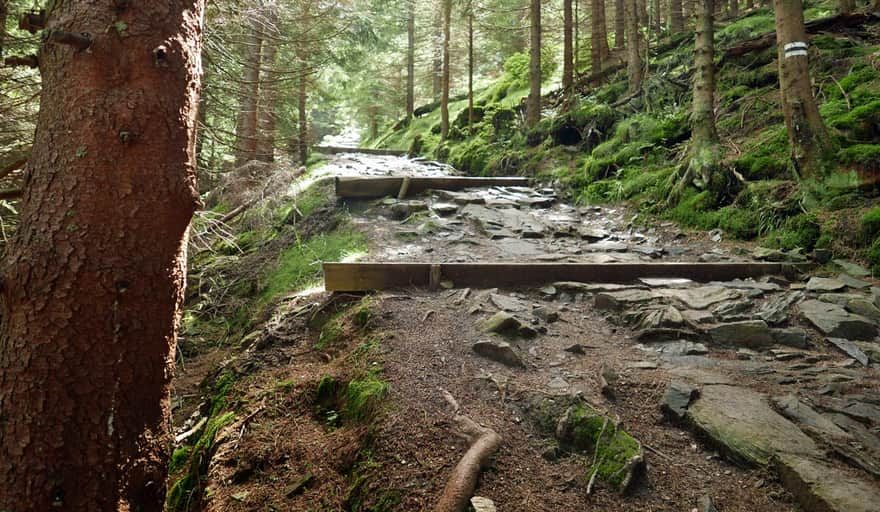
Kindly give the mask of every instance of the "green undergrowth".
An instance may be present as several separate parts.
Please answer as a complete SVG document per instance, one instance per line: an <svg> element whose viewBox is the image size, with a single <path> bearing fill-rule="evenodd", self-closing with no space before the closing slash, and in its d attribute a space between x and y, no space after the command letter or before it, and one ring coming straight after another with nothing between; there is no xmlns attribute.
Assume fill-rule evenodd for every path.
<svg viewBox="0 0 880 512"><path fill-rule="evenodd" d="M859 238L858 243L833 243L844 231L833 213L876 201L880 186L880 72L873 61L880 47L857 35L827 31L810 37L811 71L821 114L831 134L833 150L827 156L822 175L806 179L796 174L790 158L789 142L779 101L777 50L775 46L742 55L719 57L729 47L773 31L775 22L772 10L764 6L732 20L718 20L716 30L716 50L720 64L717 76L717 125L724 153L722 167L742 177L746 185L710 197L699 180L682 194L677 206L668 199L690 156L689 115L693 59L690 35L677 44L654 44L665 50L653 56L642 96L614 105L626 98L627 82L623 71L568 102L568 109L556 108L531 130L526 130L518 105L526 93L522 79L523 55L509 59L503 75L493 85L477 93L478 121L471 129L460 123L442 146L432 129L438 109L398 130L391 129L373 143L377 146L411 149L415 154L441 159L472 175L529 175L554 182L569 199L584 205L627 201L637 205L643 222L665 218L694 229L723 229L726 238L757 241L762 245L787 249L832 248L840 256L866 259L880 268L880 240ZM806 21L836 14L836 2L822 0L805 2ZM465 114L463 101L452 114L459 122Z"/></svg>

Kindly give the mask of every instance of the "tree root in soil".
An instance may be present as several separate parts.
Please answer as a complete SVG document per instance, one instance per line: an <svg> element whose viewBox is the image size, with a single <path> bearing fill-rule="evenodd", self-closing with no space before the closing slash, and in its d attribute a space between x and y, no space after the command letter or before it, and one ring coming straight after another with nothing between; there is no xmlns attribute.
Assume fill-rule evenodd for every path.
<svg viewBox="0 0 880 512"><path fill-rule="evenodd" d="M453 410L454 419L459 435L469 442L469 448L452 472L441 496L434 508L434 512L464 512L467 508L470 499L473 495L477 485L477 481L482 470L487 464L492 455L498 450L502 442L502 437L492 429L480 426L470 418L459 413L459 405L453 396L446 391L442 390L444 398Z"/></svg>

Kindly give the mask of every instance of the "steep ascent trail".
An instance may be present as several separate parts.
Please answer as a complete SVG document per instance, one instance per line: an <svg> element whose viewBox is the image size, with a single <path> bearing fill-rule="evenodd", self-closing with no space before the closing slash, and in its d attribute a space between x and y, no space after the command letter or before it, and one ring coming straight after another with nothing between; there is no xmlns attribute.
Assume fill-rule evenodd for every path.
<svg viewBox="0 0 880 512"><path fill-rule="evenodd" d="M799 510L870 511L879 503L880 379L874 367L880 354L876 341L880 290L852 264L840 262L846 272L821 267L834 275L790 280L780 276L699 284L685 279L640 279L627 284L558 282L527 289L462 289L447 281L439 292L412 288L376 292L369 297L370 327L376 334L382 379L388 384L384 411L370 432L368 466L382 477L367 484L372 493L371 510L431 510L469 444L461 439L448 402L452 396L464 415L501 436L501 448L481 474L475 494L493 501L498 510L713 510L750 512ZM670 223L649 223L623 207L577 207L564 203L550 188L498 187L457 192L436 191L402 199L363 200L345 203L356 229L366 235L369 261L434 262L567 262L738 261L798 259L802 256L752 248L720 239L724 235L683 232ZM349 496L334 502L326 485L283 493L231 478L243 455L230 455L227 441L211 472L213 510L251 510L269 503L291 510L334 510L369 510ZM322 175L446 174L453 170L438 164L387 156L344 154L332 156ZM280 355L304 377L326 357L349 360L338 353L302 350L315 334ZM242 433L232 450L258 450ZM391 490L395 498L376 503ZM303 435L294 429L284 435Z"/></svg>

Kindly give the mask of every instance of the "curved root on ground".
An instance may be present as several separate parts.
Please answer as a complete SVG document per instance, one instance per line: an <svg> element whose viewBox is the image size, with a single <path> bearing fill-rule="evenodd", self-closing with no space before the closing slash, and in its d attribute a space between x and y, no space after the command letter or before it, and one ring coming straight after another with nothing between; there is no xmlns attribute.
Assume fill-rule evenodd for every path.
<svg viewBox="0 0 880 512"><path fill-rule="evenodd" d="M479 425L467 416L459 414L459 405L452 396L444 389L443 395L452 408L455 415L454 421L457 427L457 433L469 442L469 448L453 470L441 496L434 508L434 512L464 512L476 488L479 475L491 457L499 448L502 442L501 436L491 429Z"/></svg>

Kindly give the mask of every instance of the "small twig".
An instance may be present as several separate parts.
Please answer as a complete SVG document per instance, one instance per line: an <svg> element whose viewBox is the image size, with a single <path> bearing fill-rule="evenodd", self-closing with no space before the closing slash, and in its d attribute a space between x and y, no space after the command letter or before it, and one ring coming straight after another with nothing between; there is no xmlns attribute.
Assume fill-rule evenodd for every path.
<svg viewBox="0 0 880 512"><path fill-rule="evenodd" d="M837 86L841 92L846 102L848 110L852 111L852 108L850 100L846 92L841 85L832 74L830 77L834 82Z"/></svg>
<svg viewBox="0 0 880 512"><path fill-rule="evenodd" d="M207 424L208 418L203 416L192 428L185 432L175 437L175 444L179 445L197 433Z"/></svg>

